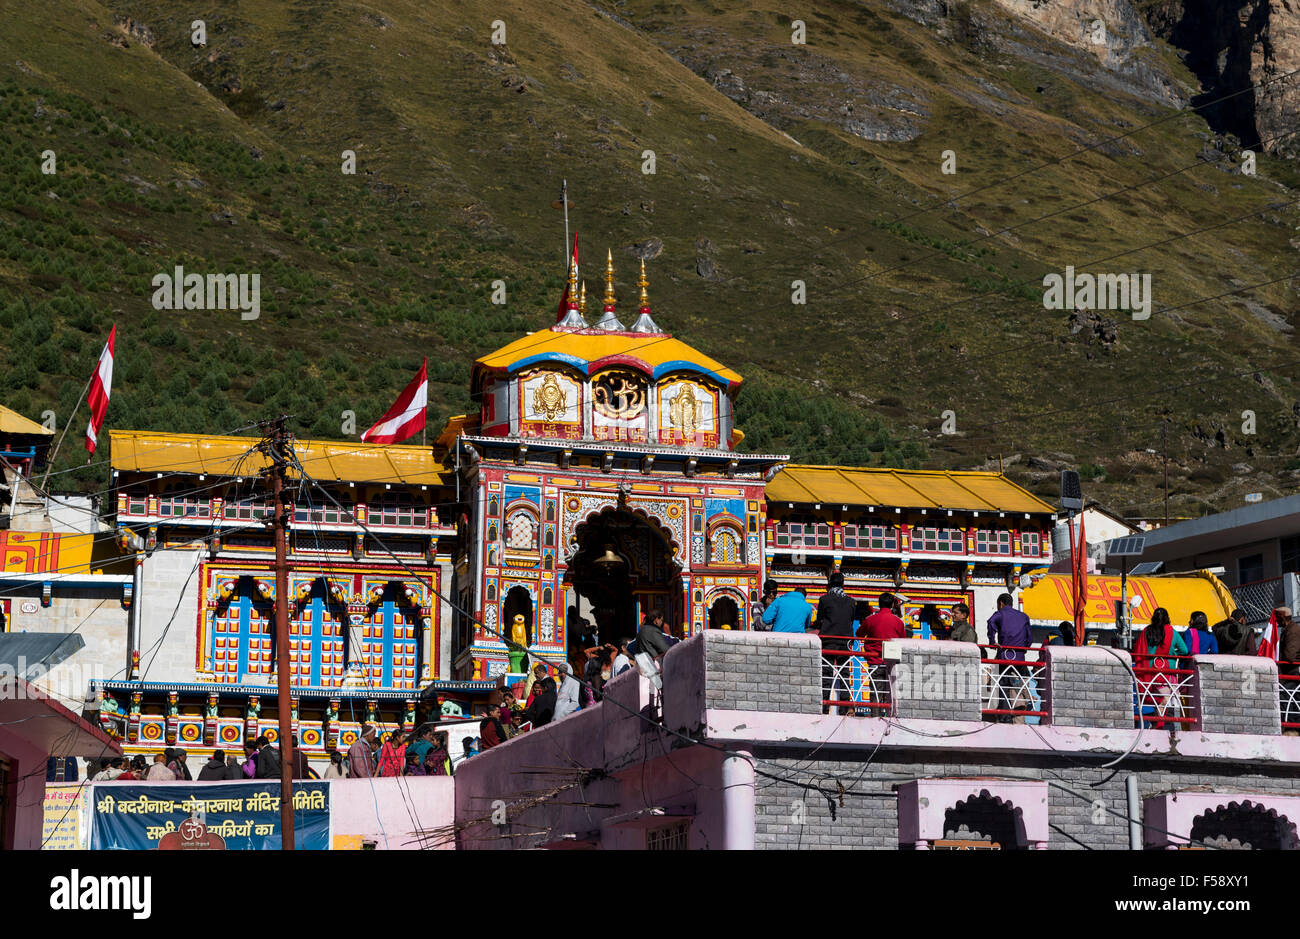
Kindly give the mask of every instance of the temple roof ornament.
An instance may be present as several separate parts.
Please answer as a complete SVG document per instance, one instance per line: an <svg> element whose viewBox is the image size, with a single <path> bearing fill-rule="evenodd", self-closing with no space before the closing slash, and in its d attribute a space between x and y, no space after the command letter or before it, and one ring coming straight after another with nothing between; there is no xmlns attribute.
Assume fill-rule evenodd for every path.
<svg viewBox="0 0 1300 939"><path fill-rule="evenodd" d="M585 283L583 289L583 301L579 302L577 282L578 276L576 257L569 264L568 278L566 289L566 310L564 316L556 326L560 329L588 329L589 325L583 315L585 303Z"/></svg>
<svg viewBox="0 0 1300 939"><path fill-rule="evenodd" d="M611 331L625 331L625 328L616 316L616 299L614 291L614 269L612 259L612 251L607 251L607 264L605 273L606 285L604 297L604 315L596 325L596 329Z"/></svg>
<svg viewBox="0 0 1300 939"><path fill-rule="evenodd" d="M640 289L639 308L639 315L629 331L636 333L662 334L663 330L659 328L651 317L648 294L648 282L645 267L645 260L641 258L640 267L640 276L637 284Z"/></svg>

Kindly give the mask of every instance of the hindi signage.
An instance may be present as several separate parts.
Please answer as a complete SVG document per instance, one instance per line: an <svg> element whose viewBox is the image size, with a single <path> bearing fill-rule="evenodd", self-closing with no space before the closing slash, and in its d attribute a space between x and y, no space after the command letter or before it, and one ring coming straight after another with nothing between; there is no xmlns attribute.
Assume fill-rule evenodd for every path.
<svg viewBox="0 0 1300 939"><path fill-rule="evenodd" d="M91 849L150 850L225 850L280 849L280 784L276 782L140 785L110 783L96 784L90 793ZM300 782L293 785L296 848L308 850L329 850L330 844L329 783Z"/></svg>

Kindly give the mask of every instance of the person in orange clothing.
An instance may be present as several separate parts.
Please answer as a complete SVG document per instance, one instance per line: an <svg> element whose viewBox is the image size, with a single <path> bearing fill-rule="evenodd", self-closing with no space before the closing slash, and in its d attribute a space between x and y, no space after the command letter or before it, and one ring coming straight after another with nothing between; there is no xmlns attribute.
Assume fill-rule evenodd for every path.
<svg viewBox="0 0 1300 939"><path fill-rule="evenodd" d="M399 728L395 730L381 748L376 775L383 777L398 776L403 774L405 763L405 752L406 748L403 731Z"/></svg>

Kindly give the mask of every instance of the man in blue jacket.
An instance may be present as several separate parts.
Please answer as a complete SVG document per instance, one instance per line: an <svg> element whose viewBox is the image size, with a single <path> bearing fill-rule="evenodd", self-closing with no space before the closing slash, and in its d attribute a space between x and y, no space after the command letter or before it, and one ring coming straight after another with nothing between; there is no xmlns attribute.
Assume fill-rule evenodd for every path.
<svg viewBox="0 0 1300 939"><path fill-rule="evenodd" d="M813 607L806 599L803 587L796 587L773 601L762 615L762 622L771 627L771 631L803 634L811 624Z"/></svg>

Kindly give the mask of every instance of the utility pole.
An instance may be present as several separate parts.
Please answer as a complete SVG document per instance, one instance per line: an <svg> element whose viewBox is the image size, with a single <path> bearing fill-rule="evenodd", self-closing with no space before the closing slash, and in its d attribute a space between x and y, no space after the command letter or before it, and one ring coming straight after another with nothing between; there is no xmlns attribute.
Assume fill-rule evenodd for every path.
<svg viewBox="0 0 1300 939"><path fill-rule="evenodd" d="M1169 524L1169 494L1168 471L1167 424L1168 420L1167 417L1162 420L1162 441L1163 461L1164 483L1164 524L1167 528Z"/></svg>
<svg viewBox="0 0 1300 939"><path fill-rule="evenodd" d="M274 504L273 524L275 555L275 637L277 652L278 722L278 740L281 758L281 850L294 851L294 810L292 800L292 773L294 764L289 683L288 575L287 549L288 509L285 503L284 486L288 457L289 438L286 429L286 416L282 415L272 423L268 450L271 462L267 469L272 489Z"/></svg>

